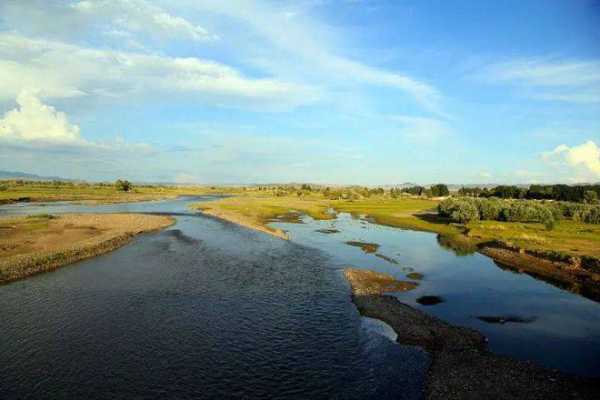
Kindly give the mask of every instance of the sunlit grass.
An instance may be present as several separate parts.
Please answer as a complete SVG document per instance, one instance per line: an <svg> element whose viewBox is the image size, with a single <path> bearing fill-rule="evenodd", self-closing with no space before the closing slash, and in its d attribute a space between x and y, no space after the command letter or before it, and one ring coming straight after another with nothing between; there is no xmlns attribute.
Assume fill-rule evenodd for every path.
<svg viewBox="0 0 600 400"><path fill-rule="evenodd" d="M242 218L245 225L269 231L268 223L279 216L294 210L311 216L316 219L330 219L329 209L369 218L380 224L406 229L434 232L457 240L465 246L475 249L478 244L496 240L508 242L524 249L557 252L574 255L600 256L600 226L575 222L570 220L561 220L552 231L547 230L543 224L490 221L478 221L463 225L451 223L437 216L436 209L438 202L434 200L411 198L388 199L379 197L357 200L328 200L317 194L302 197L292 196L279 197L269 194L258 194L254 193L195 205L195 207L214 211L226 219Z"/></svg>

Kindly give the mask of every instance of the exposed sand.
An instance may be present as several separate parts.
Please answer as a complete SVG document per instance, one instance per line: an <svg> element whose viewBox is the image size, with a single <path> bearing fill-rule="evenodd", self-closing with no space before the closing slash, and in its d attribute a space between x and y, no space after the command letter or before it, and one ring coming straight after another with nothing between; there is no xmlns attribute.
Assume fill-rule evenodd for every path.
<svg viewBox="0 0 600 400"><path fill-rule="evenodd" d="M172 217L134 214L68 214L57 216L12 217L0 219L0 284L12 281L42 272L49 271L74 262L113 250L129 242L135 234L161 229L170 225L175 221Z"/></svg>
<svg viewBox="0 0 600 400"><path fill-rule="evenodd" d="M282 230L268 227L262 225L253 220L233 211L220 210L212 209L201 209L201 213L213 216L217 218L231 222L242 226L248 228L268 234L285 240L289 239L288 235Z"/></svg>
<svg viewBox="0 0 600 400"><path fill-rule="evenodd" d="M397 341L402 344L419 346L430 352L432 359L425 390L425 399L538 399L542 400L557 399L595 399L600 391L600 383L598 379L587 379L568 376L557 371L545 369L528 362L518 361L495 355L486 350L486 338L478 332L467 328L455 327L400 302L394 297L382 295L394 285L389 282L390 276L372 271L352 269L346 269L345 274L352 288L352 300L362 315L384 321L394 329L398 336Z"/></svg>

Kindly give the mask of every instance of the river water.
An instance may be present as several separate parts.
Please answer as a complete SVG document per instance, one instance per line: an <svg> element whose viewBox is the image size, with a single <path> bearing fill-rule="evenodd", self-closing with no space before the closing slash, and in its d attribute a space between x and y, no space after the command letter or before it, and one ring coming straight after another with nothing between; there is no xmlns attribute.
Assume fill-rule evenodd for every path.
<svg viewBox="0 0 600 400"><path fill-rule="evenodd" d="M63 204L2 207L4 213L112 212L117 211L177 213L177 224L161 232L139 236L131 244L105 255L0 287L0 399L44 398L126 399L177 398L419 398L428 357L421 349L396 345L378 326L360 317L350 301L348 285L330 257L324 252L206 217L190 214L186 208L187 203L203 199L184 198L174 201L111 205L94 207Z"/></svg>
<svg viewBox="0 0 600 400"><path fill-rule="evenodd" d="M380 226L342 214L332 221L315 221L306 217L301 224L273 223L289 232L292 240L285 241L187 210L188 203L213 199L208 196L153 202L91 206L67 203L11 205L0 207L0 215L73 212L150 212L176 215L177 223L164 231L138 236L131 244L108 254L0 287L0 398L203 398L420 398L429 357L421 349L394 344L395 334L384 324L360 316L352 304L342 271L345 266L374 269L405 279L411 271L424 274L417 289L397 295L401 300L448 321L480 330L488 337L493 351L574 373L600 375L600 304L522 274L507 272L482 255L459 256L438 245L435 235ZM344 242L354 239L380 244L377 253L367 253ZM443 303L426 306L416 302L422 296L441 296ZM501 317L501 323L490 323L477 317ZM324 234L318 229L337 229L338 233Z"/></svg>

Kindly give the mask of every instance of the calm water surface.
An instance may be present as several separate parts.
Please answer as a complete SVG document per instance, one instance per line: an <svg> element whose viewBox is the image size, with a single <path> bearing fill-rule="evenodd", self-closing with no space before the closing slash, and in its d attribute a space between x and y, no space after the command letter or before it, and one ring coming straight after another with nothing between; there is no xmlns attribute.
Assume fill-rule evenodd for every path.
<svg viewBox="0 0 600 400"><path fill-rule="evenodd" d="M194 198L171 201L94 207L66 205L2 207L6 213L135 211L177 213L177 224L163 232L139 236L129 245L111 253L45 274L0 287L0 398L78 398L97 399L128 398L419 398L429 357L420 349L396 345L383 325L360 317L349 300L348 285L330 256L321 251L261 234L210 218L187 214L186 205Z"/></svg>
<svg viewBox="0 0 600 400"><path fill-rule="evenodd" d="M525 360L534 360L543 365L577 374L600 376L600 304L529 276L502 269L490 259L480 254L460 256L438 244L435 234L398 229L369 223L346 214L341 214L333 221L315 221L308 217L303 218L303 224L277 223L272 225L288 231L293 242L320 249L332 257L331 262L340 267L349 265L389 273L400 279L407 279L406 275L414 271L424 275L417 290L396 294L401 301L454 324L473 328L483 333L489 340L490 347L494 352ZM360 248L347 245L345 241L361 241L379 244L378 253L397 262L397 264L364 252ZM517 317L523 322L489 323L476 317ZM416 301L422 296L440 296L444 301L436 305L424 306ZM319 229L338 229L340 233L326 234L315 231Z"/></svg>

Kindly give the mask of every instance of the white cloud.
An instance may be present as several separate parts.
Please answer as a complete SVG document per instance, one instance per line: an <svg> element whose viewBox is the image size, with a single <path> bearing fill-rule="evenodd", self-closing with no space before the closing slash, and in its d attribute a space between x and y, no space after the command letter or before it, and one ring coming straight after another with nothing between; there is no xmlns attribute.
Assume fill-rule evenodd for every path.
<svg viewBox="0 0 600 400"><path fill-rule="evenodd" d="M164 38L183 38L198 41L217 39L216 35L210 33L204 28L194 24L186 19L171 14L163 9L143 0L83 0L71 5L72 9L86 16L99 19L103 17L108 19L111 24L128 31L141 33Z"/></svg>
<svg viewBox="0 0 600 400"><path fill-rule="evenodd" d="M314 88L269 78L253 79L244 76L236 70L225 65L197 58L168 57L131 52L91 49L55 41L28 38L14 34L0 33L0 80L3 84L0 88L0 100L12 99L25 88L37 88L44 97L67 97L89 95L112 96L112 97L168 93L191 94L215 105L281 109L315 101L319 95Z"/></svg>
<svg viewBox="0 0 600 400"><path fill-rule="evenodd" d="M502 63L491 66L486 73L486 77L492 81L513 83L532 90L526 92L530 97L543 100L577 103L600 103L600 61L558 61L552 62L540 60L518 60L510 62Z"/></svg>
<svg viewBox="0 0 600 400"><path fill-rule="evenodd" d="M223 1L219 0L183 0L181 3L199 11L222 15L233 19L232 25L242 24L244 35L240 40L246 40L249 30L266 40L266 46L260 46L259 55L254 60L262 67L284 74L294 71L331 85L365 84L383 86L397 89L406 93L428 110L436 113L443 114L440 103L442 99L441 93L431 85L398 71L392 71L376 67L339 55L339 48L343 47L332 31L331 27L324 26L300 11L301 6L296 10L281 10L281 4L258 1L251 2L240 0ZM266 48L275 53L276 57L265 55ZM294 18L290 18L290 13L294 13Z"/></svg>
<svg viewBox="0 0 600 400"><path fill-rule="evenodd" d="M557 62L546 62L538 60L520 60L497 65L491 68L496 78L502 80L515 80L538 86L580 86L592 84L600 82L600 62L594 61L577 61L569 62L565 61Z"/></svg>
<svg viewBox="0 0 600 400"><path fill-rule="evenodd" d="M543 154L543 159L549 162L562 164L574 169L579 170L583 169L597 178L600 178L600 148L595 142L590 140L582 144L570 147L564 144L559 145L552 151Z"/></svg>
<svg viewBox="0 0 600 400"><path fill-rule="evenodd" d="M18 108L7 112L0 121L0 139L6 139L28 141L36 141L61 142L65 143L72 142L80 142L79 126L69 123L67 116L64 113L57 111L52 107L44 104L32 93L24 90L17 98Z"/></svg>
<svg viewBox="0 0 600 400"><path fill-rule="evenodd" d="M179 39L197 41L209 41L219 38L214 34L185 18L175 15L164 8L145 0L87 0L75 1L19 0L0 1L0 21L9 29L19 32L44 37L53 37L68 38L78 42L85 40L87 34L97 35L99 33L121 31L131 37L135 35L144 40L151 38L161 40Z"/></svg>
<svg viewBox="0 0 600 400"><path fill-rule="evenodd" d="M34 148L55 151L63 151L80 153L84 152L98 154L134 153L138 155L151 154L156 151L151 146L145 143L129 143L121 136L116 136L112 141L89 141L81 136L79 126L70 122L67 115L51 106L43 103L33 91L25 90L16 99L17 107L5 113L0 120L0 143L5 146L21 149L29 149Z"/></svg>
<svg viewBox="0 0 600 400"><path fill-rule="evenodd" d="M104 45L149 53L154 43L148 38L169 39L176 38L201 42L218 37L191 19L205 17L211 26L211 30L223 35L218 48L234 52L243 65L250 63L273 76L282 77L288 84L279 79L249 79L226 72L220 81L206 77L195 78L196 71L179 71L176 78L189 77L194 79L177 79L174 86L199 89L200 84L204 92L235 84L255 108L266 108L265 104L256 103L257 99L270 98L271 104L283 109L314 101L317 96L314 86L327 88L333 103L338 103L340 98L345 98L346 88L361 85L373 85L396 89L406 94L409 101L415 101L427 110L442 115L441 93L432 85L401 72L375 66L341 55L341 35L335 35L332 28L319 23L298 3L269 3L260 1L180 0L173 2L161 0L151 3L145 0L79 0L73 4L38 0L0 2L0 23L20 34L25 46L30 44L28 37L58 38L70 43L98 43L98 34L102 35L100 42ZM51 72L43 91L72 96L85 91L74 80L55 76L54 64L43 65L49 56L41 55L38 65L25 64L0 53L0 75L19 76L19 80L8 85L15 86ZM105 59L95 66L94 56L73 49L60 56L59 71L64 62L69 75L81 75L84 70L90 79L101 82L120 80L119 84L110 84L106 90L114 92L114 85L128 90L137 80L137 70L121 80L116 78L128 71L114 71L114 65L107 66L110 73L103 73L107 68ZM126 56L115 51L86 49L90 51L102 52L116 59L122 59ZM186 18L173 14L172 9L188 11ZM77 68L81 57L93 58L79 66L87 69ZM264 95L246 96L250 90ZM169 74L155 73L157 80ZM306 86L290 82L312 82ZM96 93L106 93L105 89L96 88ZM217 103L226 103L225 99L218 99ZM146 87L147 81L136 85ZM208 61L192 58L204 64ZM175 60L164 55L159 58ZM41 87L32 84L23 87ZM13 88L12 95L20 91ZM216 83L224 84L215 88Z"/></svg>

